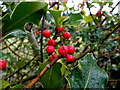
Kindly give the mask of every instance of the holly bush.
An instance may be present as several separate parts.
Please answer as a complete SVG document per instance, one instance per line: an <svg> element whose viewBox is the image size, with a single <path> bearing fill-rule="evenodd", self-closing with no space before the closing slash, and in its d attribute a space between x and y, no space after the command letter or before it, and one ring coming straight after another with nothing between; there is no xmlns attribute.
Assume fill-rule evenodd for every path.
<svg viewBox="0 0 120 90"><path fill-rule="evenodd" d="M100 0L86 1L79 3L77 9L74 6L70 7L67 6L67 0L63 0L46 2L44 0L40 2L27 2L23 1L19 2L5 2L4 0L0 6L2 15L0 19L2 20L0 36L1 34L0 42L1 46L0 57L1 60L0 65L1 78L0 79L0 89L4 88L8 89L13 88L17 88L21 89L26 88L78 88L84 89L91 88L119 88L120 86L120 54L120 17L119 13L113 13L114 9L117 8L120 3L120 1L113 7L113 1L107 2L106 0L98 1ZM96 7L96 5L100 7L98 11L94 11L95 14L92 13L91 9ZM111 11L103 10L107 4ZM85 7L90 12L86 15ZM75 0L73 0L74 5Z"/></svg>

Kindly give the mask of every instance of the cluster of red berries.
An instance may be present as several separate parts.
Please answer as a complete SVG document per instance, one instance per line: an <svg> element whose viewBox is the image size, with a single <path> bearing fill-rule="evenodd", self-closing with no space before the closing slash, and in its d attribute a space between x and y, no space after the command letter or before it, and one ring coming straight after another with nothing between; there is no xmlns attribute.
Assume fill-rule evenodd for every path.
<svg viewBox="0 0 120 90"><path fill-rule="evenodd" d="M105 15L101 13L103 12L99 10L96 14L97 17L100 18Z"/></svg>
<svg viewBox="0 0 120 90"><path fill-rule="evenodd" d="M2 69L6 68L6 62L2 60L0 60L0 69Z"/></svg>
<svg viewBox="0 0 120 90"><path fill-rule="evenodd" d="M67 46L63 45L58 48L58 52L61 56L65 56L66 57L66 61L69 62L73 62L74 60L74 56L73 56L69 54L73 54L75 52L75 48L72 46ZM53 54L53 53L55 50L54 46L56 46L56 41L53 39L49 39L51 40L48 40L47 44L49 45L47 46L46 47L46 52L49 54L51 54L49 58L50 61L54 60L54 57L55 59L58 55L57 54ZM50 38L50 31L48 30L44 30L42 33L44 37L49 38ZM69 39L71 36L72 35L68 32L64 32L63 35L63 36L65 39ZM57 28L57 32L60 33L64 31L64 28Z"/></svg>

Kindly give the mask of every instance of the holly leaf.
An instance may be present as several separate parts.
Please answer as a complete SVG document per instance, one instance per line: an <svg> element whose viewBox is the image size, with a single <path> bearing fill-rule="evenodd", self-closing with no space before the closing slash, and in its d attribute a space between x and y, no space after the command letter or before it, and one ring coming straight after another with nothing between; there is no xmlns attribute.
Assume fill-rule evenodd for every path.
<svg viewBox="0 0 120 90"><path fill-rule="evenodd" d="M19 90L24 90L22 89L26 87L25 86L21 84L18 84L14 86L9 89L14 89L12 88Z"/></svg>
<svg viewBox="0 0 120 90"><path fill-rule="evenodd" d="M60 23L59 23L61 16L61 14L62 10L49 10L51 9L47 10L51 13L54 19L56 27L60 27Z"/></svg>
<svg viewBox="0 0 120 90"><path fill-rule="evenodd" d="M87 54L87 55L80 59L79 62L79 66L73 69L70 74L67 78L69 82L70 87L73 88L105 88L106 86L108 76L106 72L103 70L97 65L96 60L92 55L93 54Z"/></svg>
<svg viewBox="0 0 120 90"><path fill-rule="evenodd" d="M60 70L62 66L61 63L57 63L55 64L44 74L40 80L41 83L43 84L44 88L59 88L61 86L62 80L62 75ZM49 61L44 62L46 63L40 64L40 66L38 72L38 74L44 69L46 65L50 63Z"/></svg>
<svg viewBox="0 0 120 90"><path fill-rule="evenodd" d="M7 81L1 80L0 81L0 89L6 88L6 87L10 85Z"/></svg>
<svg viewBox="0 0 120 90"><path fill-rule="evenodd" d="M68 21L64 23L66 24L64 25L72 25L70 26L79 25L80 24L82 19L83 19L82 15L79 13L72 13Z"/></svg>
<svg viewBox="0 0 120 90"><path fill-rule="evenodd" d="M2 35L4 36L9 33L17 29L19 29L23 30L24 28L24 24L27 22L31 22L37 25L38 25L43 14L44 15L46 13L47 3L43 2L22 2L17 5L16 6L13 11L11 15L9 17L9 14L8 14L3 17L2 24L3 22L2 29ZM8 19L7 22L4 20Z"/></svg>

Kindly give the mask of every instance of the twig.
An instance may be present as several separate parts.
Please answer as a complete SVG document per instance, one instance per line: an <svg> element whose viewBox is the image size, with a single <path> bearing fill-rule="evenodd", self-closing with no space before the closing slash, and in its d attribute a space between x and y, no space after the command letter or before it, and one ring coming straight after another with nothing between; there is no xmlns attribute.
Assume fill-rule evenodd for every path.
<svg viewBox="0 0 120 90"><path fill-rule="evenodd" d="M112 80L112 79L107 81L112 82L116 82L120 81L120 79L114 79Z"/></svg>
<svg viewBox="0 0 120 90"><path fill-rule="evenodd" d="M75 60L77 60L83 57L88 53L89 53L95 49L91 48L89 49L75 57Z"/></svg>
<svg viewBox="0 0 120 90"><path fill-rule="evenodd" d="M120 4L120 0L115 6L115 8L114 6L110 12L114 12L112 11Z"/></svg>
<svg viewBox="0 0 120 90"><path fill-rule="evenodd" d="M39 75L28 84L25 88L29 88L35 84L35 83L39 81L42 76L47 72L49 68L51 68L52 65L55 64L58 59L62 57L59 55L51 62L51 63L46 65L46 66Z"/></svg>
<svg viewBox="0 0 120 90"><path fill-rule="evenodd" d="M42 49L43 43L43 37L42 33L41 33L40 42L40 50L41 58L41 62L43 62L43 47ZM43 31L44 29L45 17L46 16L43 16L42 23L42 27L41 32Z"/></svg>
<svg viewBox="0 0 120 90"><path fill-rule="evenodd" d="M26 81L34 79L36 77L37 77L36 73L35 75L33 75L24 79L18 81L12 84L11 84L4 89L9 89L11 85L12 86L13 86L17 84L26 82Z"/></svg>
<svg viewBox="0 0 120 90"><path fill-rule="evenodd" d="M10 43L10 45L8 46L10 46L16 43L18 40L14 41L16 42ZM3 50L7 48L8 47L5 47L0 50Z"/></svg>
<svg viewBox="0 0 120 90"><path fill-rule="evenodd" d="M4 79L6 80L12 76L16 73L20 71L20 70L24 68L29 64L30 64L30 62L34 60L37 56L37 55L33 58L23 66L21 67L16 71L9 76Z"/></svg>
<svg viewBox="0 0 120 90"><path fill-rule="evenodd" d="M87 0L86 0L87 8L89 9L90 15L92 18L95 24L96 26L97 24L91 12L89 5Z"/></svg>
<svg viewBox="0 0 120 90"><path fill-rule="evenodd" d="M116 25L116 28L106 35L102 40L101 44L103 44L105 40L109 38L109 36L115 32L120 26L120 22L117 27Z"/></svg>
<svg viewBox="0 0 120 90"><path fill-rule="evenodd" d="M6 41L7 40L3 40L7 48L9 48L9 50L17 56L23 59L31 61L29 60L31 59L26 58L22 56L21 56L12 50Z"/></svg>
<svg viewBox="0 0 120 90"><path fill-rule="evenodd" d="M115 49L119 54L120 52L120 50L116 49Z"/></svg>

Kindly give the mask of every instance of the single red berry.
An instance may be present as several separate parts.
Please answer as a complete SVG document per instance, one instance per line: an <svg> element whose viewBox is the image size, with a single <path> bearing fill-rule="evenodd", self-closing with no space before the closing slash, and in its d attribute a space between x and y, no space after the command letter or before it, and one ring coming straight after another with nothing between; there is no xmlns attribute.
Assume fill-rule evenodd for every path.
<svg viewBox="0 0 120 90"><path fill-rule="evenodd" d="M59 55L56 54L52 54L51 56L50 54L49 60L52 61Z"/></svg>
<svg viewBox="0 0 120 90"><path fill-rule="evenodd" d="M54 52L55 51L54 47L50 45L51 46L47 46L46 48L46 52L49 54Z"/></svg>
<svg viewBox="0 0 120 90"><path fill-rule="evenodd" d="M97 17L98 15L98 18L101 18L102 15L101 14L102 11L99 10L96 14Z"/></svg>
<svg viewBox="0 0 120 90"><path fill-rule="evenodd" d="M63 36L65 39L69 39L71 35L69 32L64 32Z"/></svg>
<svg viewBox="0 0 120 90"><path fill-rule="evenodd" d="M114 38L115 42L116 41L120 39L117 37Z"/></svg>
<svg viewBox="0 0 120 90"><path fill-rule="evenodd" d="M56 45L56 41L54 39L50 39L49 41L48 39L48 45L56 46L54 45Z"/></svg>
<svg viewBox="0 0 120 90"><path fill-rule="evenodd" d="M58 48L58 53L63 56L68 54L68 50L67 46L63 45L62 46Z"/></svg>
<svg viewBox="0 0 120 90"><path fill-rule="evenodd" d="M69 55L66 56L66 61L69 62L73 62L75 60L74 57L75 56Z"/></svg>
<svg viewBox="0 0 120 90"><path fill-rule="evenodd" d="M75 52L75 48L72 46L67 46L68 50L69 55L70 54L73 54Z"/></svg>
<svg viewBox="0 0 120 90"><path fill-rule="evenodd" d="M2 60L0 60L0 69L2 69L6 68L6 62Z"/></svg>
<svg viewBox="0 0 120 90"><path fill-rule="evenodd" d="M58 32L60 33L64 31L66 29L62 28L57 28Z"/></svg>
<svg viewBox="0 0 120 90"><path fill-rule="evenodd" d="M50 31L48 30L44 30L43 32L43 36L47 38L50 38Z"/></svg>
<svg viewBox="0 0 120 90"><path fill-rule="evenodd" d="M96 14L97 15L101 14L102 11L99 10Z"/></svg>

